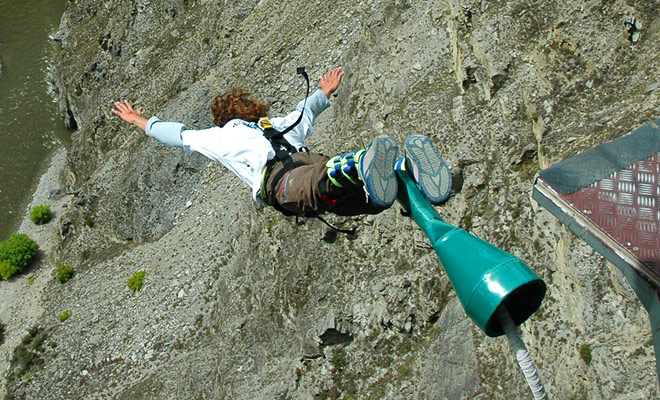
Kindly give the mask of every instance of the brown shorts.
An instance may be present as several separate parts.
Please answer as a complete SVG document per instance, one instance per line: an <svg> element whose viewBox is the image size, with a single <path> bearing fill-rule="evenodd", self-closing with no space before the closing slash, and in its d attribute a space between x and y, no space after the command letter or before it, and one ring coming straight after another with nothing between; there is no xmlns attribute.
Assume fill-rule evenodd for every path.
<svg viewBox="0 0 660 400"><path fill-rule="evenodd" d="M294 163L298 166L282 175L278 182L272 181L278 178L279 172L284 168L282 162L277 162L273 167L267 179L265 186L267 198L277 202L279 206L288 212L297 215L318 215L329 212L339 215L346 216L365 214L376 214L382 211L368 201L362 185L342 188L338 188L329 181L326 174L327 169L325 165L329 157L320 154L303 152L291 154Z"/></svg>

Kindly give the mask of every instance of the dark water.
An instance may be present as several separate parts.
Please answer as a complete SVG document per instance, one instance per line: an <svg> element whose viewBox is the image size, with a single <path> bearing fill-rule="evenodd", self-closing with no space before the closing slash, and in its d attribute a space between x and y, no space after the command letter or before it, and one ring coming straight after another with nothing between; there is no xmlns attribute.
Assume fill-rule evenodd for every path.
<svg viewBox="0 0 660 400"><path fill-rule="evenodd" d="M48 92L46 77L49 59L55 46L48 36L57 30L67 0L0 0L0 60L2 67L0 74L0 240L4 240L14 233L23 214L29 197L53 150L59 146L66 145L70 139L70 132L66 130L57 113L57 108Z"/></svg>

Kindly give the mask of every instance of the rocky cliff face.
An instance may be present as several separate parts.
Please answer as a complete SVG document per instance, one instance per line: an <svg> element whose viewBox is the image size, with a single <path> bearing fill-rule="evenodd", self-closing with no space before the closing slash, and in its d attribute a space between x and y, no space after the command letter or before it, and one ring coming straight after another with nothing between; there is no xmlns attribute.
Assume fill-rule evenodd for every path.
<svg viewBox="0 0 660 400"><path fill-rule="evenodd" d="M227 170L201 156L166 147L127 127L109 112L113 100L127 99L164 119L183 121L190 127L209 127L208 104L215 92L238 85L271 102L273 114L288 112L305 92L295 67L305 64L312 77L340 64L347 72L331 108L320 117L308 146L327 155L363 146L376 134L389 133L401 141L410 133L429 135L453 169L455 186L450 201L437 209L441 216L525 260L548 283L548 293L540 310L522 326L524 338L552 398L643 399L659 396L648 316L621 274L530 199L535 171L624 133L660 114L659 2L655 0L514 1L286 1L213 2L204 0L112 1L71 0L56 39L62 44L55 65L62 116L75 131L64 180L73 196L67 212L58 221L60 244L40 268L49 271L58 260L76 266L77 274L66 285L48 284L41 297L45 312L36 321L40 361L19 375L20 363L13 362L5 375L8 398L229 399L388 398L526 398L531 396L504 338L488 338L465 314L428 241L412 220L399 214L398 205L377 216L329 219L335 224L359 228L356 236L334 235L313 219L303 226L251 201L249 189ZM146 270L144 288L133 294L125 281L137 270ZM67 309L72 317L62 323L56 316ZM9 332L26 333L7 322Z"/></svg>

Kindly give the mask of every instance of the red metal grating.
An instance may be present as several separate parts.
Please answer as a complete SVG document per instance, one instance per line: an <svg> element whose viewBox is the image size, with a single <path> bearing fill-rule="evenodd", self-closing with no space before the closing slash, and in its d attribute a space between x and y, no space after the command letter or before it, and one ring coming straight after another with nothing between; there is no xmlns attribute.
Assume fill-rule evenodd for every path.
<svg viewBox="0 0 660 400"><path fill-rule="evenodd" d="M619 244L626 249L656 274L660 275L660 153L656 153L647 159L639 161L627 168L569 195L558 194L587 219L597 226Z"/></svg>

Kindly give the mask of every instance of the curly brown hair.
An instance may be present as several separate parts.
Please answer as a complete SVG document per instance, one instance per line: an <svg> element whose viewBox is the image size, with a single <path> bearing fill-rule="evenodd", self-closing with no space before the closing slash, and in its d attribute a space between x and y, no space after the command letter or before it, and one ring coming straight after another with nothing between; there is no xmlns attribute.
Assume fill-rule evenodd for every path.
<svg viewBox="0 0 660 400"><path fill-rule="evenodd" d="M213 117L214 124L218 126L222 126L232 119L241 119L250 122L256 122L262 117L266 117L270 107L255 98L250 97L250 94L237 87L231 90L215 96L211 103L210 110Z"/></svg>

